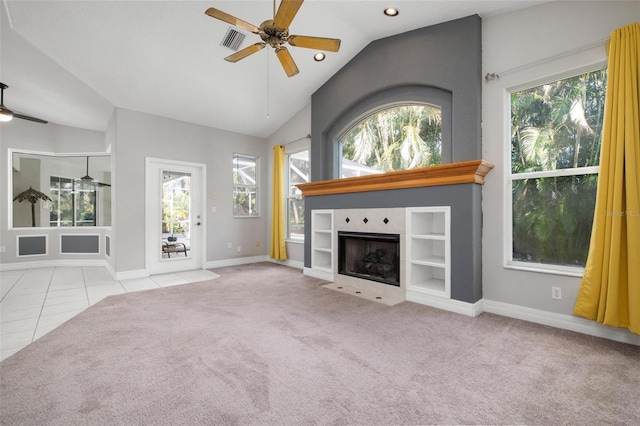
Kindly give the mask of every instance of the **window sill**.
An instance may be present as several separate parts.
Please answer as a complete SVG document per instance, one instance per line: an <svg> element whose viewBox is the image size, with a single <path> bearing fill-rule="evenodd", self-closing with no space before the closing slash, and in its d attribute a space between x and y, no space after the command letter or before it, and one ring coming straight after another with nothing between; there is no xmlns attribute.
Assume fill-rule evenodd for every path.
<svg viewBox="0 0 640 426"><path fill-rule="evenodd" d="M558 275L582 278L584 274L584 267L573 267L544 264L532 264L521 262L508 261L505 266L506 269L510 269L537 273Z"/></svg>
<svg viewBox="0 0 640 426"><path fill-rule="evenodd" d="M304 245L304 240L300 240L286 239L285 242L288 243L293 244L297 244Z"/></svg>

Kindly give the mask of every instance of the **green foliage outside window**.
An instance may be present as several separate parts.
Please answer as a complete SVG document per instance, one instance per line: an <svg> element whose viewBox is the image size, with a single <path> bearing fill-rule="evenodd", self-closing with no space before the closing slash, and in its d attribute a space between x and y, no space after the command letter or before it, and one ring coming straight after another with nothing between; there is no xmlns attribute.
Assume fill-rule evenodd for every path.
<svg viewBox="0 0 640 426"><path fill-rule="evenodd" d="M595 203L597 183L597 169L592 168L599 165L600 147L606 85L606 71L602 70L558 81L511 94L512 235L513 239L512 258L517 261L575 266L584 266L588 250Z"/></svg>
<svg viewBox="0 0 640 426"><path fill-rule="evenodd" d="M301 192L296 185L309 182L310 178L310 171L309 150L304 150L291 154L287 155L288 171L287 218L288 216L287 231L287 238L295 240L304 240L304 199Z"/></svg>
<svg viewBox="0 0 640 426"><path fill-rule="evenodd" d="M162 196L162 234L184 235L189 233L190 211L190 175L179 175L176 177L166 179L162 186L163 193ZM176 172L168 172L176 175Z"/></svg>
<svg viewBox="0 0 640 426"><path fill-rule="evenodd" d="M52 176L50 182L51 205L49 225L53 227L96 226L96 189L90 185L87 185L80 181L72 179Z"/></svg>
<svg viewBox="0 0 640 426"><path fill-rule="evenodd" d="M233 153L233 214L237 217L244 217L259 216L258 193L258 157Z"/></svg>
<svg viewBox="0 0 640 426"><path fill-rule="evenodd" d="M442 139L441 134L441 109L436 106L424 104L412 105L396 106L376 113L364 119L355 126L341 139L343 159L349 160L382 172L405 170L441 164Z"/></svg>

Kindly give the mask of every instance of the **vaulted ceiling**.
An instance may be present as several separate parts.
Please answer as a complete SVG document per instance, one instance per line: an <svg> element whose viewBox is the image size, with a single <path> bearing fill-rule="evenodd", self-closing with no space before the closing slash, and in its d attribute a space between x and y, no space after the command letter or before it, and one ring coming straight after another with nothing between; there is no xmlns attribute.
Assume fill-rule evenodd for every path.
<svg viewBox="0 0 640 426"><path fill-rule="evenodd" d="M223 58L235 52L220 44L231 25L204 14L206 8L213 7L257 26L273 16L273 0L233 1L19 1L3 0L0 80L11 87L5 93L4 105L14 110L60 124L97 130L105 130L114 107L125 108L259 137L268 137L309 102L312 94L373 40L475 14L485 17L539 4L547 1L488 0L446 1L417 0L409 1L371 0L346 1L306 0L289 26L291 34L337 38L342 40L340 52L328 54L323 62L314 61L315 50L287 46L300 71L298 75L287 78L272 48L266 48L236 63L226 62ZM238 30L246 36L240 49L260 41L258 36L242 29ZM390 5L400 10L399 15L390 19L382 13Z"/></svg>

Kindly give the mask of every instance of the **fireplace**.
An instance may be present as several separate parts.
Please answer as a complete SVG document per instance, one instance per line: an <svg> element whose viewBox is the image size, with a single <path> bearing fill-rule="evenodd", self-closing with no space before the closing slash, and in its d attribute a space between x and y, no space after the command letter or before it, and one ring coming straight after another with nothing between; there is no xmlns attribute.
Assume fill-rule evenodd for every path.
<svg viewBox="0 0 640 426"><path fill-rule="evenodd" d="M338 231L338 273L341 274L378 282L399 287L400 283L400 234L394 234L354 232Z"/></svg>

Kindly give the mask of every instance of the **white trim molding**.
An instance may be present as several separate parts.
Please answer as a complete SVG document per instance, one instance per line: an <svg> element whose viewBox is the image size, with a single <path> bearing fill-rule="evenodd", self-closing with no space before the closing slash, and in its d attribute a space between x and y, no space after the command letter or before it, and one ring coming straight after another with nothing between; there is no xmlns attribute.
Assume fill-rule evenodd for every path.
<svg viewBox="0 0 640 426"><path fill-rule="evenodd" d="M105 267L109 270L110 267L106 261L101 259L89 260L91 259L60 259L56 260L30 261L25 262L5 263L0 263L0 271L4 271L26 269L52 267L67 267L100 266Z"/></svg>
<svg viewBox="0 0 640 426"><path fill-rule="evenodd" d="M268 258L267 260L272 263L280 264L286 266L295 268L303 270L304 268L304 263L300 261L288 260L280 261L282 260L277 260L272 258Z"/></svg>
<svg viewBox="0 0 640 426"><path fill-rule="evenodd" d="M334 282L334 274L328 272L320 271L317 269L305 267L303 269L303 274L308 276L325 280L330 282Z"/></svg>
<svg viewBox="0 0 640 426"><path fill-rule="evenodd" d="M640 335L636 335L625 329L605 326L593 321L569 315L554 313L521 306L483 299L483 304L484 312L491 313L562 329L621 342L640 346Z"/></svg>
<svg viewBox="0 0 640 426"><path fill-rule="evenodd" d="M265 256L259 256L245 257L230 259L211 261L206 262L203 269L209 269L230 266L234 266L253 263L268 261L269 260L268 256L264 255Z"/></svg>
<svg viewBox="0 0 640 426"><path fill-rule="evenodd" d="M468 316L475 317L483 312L483 301L481 300L474 303L465 302L440 296L433 295L407 289L406 294L406 300L417 303L433 307Z"/></svg>

